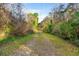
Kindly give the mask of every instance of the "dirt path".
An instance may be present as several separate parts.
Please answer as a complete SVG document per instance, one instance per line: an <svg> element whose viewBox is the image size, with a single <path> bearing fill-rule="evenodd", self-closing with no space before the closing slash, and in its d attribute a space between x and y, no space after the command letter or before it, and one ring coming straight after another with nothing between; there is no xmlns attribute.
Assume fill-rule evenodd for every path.
<svg viewBox="0 0 79 59"><path fill-rule="evenodd" d="M27 42L26 43L26 44L20 46L19 49L17 49L15 54L13 55L21 55L26 56L24 55L30 56L28 55L35 56L40 55L38 56L42 55L46 56L47 55L57 55L55 52L55 47L54 47L52 42L48 39L46 37L42 37L42 39L37 37L39 37L39 35L34 35L33 39Z"/></svg>
<svg viewBox="0 0 79 59"><path fill-rule="evenodd" d="M39 34L35 34L32 39L33 40L31 40L27 42L23 45L21 45L19 49L17 49L15 54L13 55L20 55L27 56L25 55L30 56L28 55L33 56L38 56L36 55L41 56L51 56L56 55L54 56L58 55L58 56L62 55L66 55L67 54L68 56L68 52L70 55L75 55L73 54L79 51L75 48L77 47L72 48L74 47L70 44L67 45L69 45L68 48L66 48L67 44L66 42L63 46L63 44L60 45L56 45L54 41L54 43L50 40L51 38L45 35L40 34L42 35ZM54 39L53 37L52 39ZM63 43L63 41L61 42ZM58 43L57 42L57 44L58 44ZM70 50L70 48L71 48L71 49Z"/></svg>
<svg viewBox="0 0 79 59"><path fill-rule="evenodd" d="M42 33L37 33L35 34L34 34L30 36L25 36L25 38L20 38L22 39L18 38L14 39L14 41L9 42L11 41L9 41L4 44L1 44L0 49L0 55L4 55L3 56L5 55L16 56L62 56L60 55L65 56L63 55L67 56L65 55L69 56L72 55L76 56L74 55L79 55L79 48L66 41L65 41L62 39L56 36L50 34ZM10 38L7 40L12 40Z"/></svg>

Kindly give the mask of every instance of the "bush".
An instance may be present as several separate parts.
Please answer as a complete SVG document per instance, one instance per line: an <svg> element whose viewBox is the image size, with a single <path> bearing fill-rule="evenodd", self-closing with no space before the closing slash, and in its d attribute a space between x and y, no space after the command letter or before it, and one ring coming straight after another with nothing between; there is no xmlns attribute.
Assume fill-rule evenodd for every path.
<svg viewBox="0 0 79 59"><path fill-rule="evenodd" d="M67 39L71 39L72 40L74 32L74 30L70 23L66 22L64 22L64 23L60 25L61 36L66 39L67 37Z"/></svg>
<svg viewBox="0 0 79 59"><path fill-rule="evenodd" d="M61 25L58 24L54 27L53 32L54 34L63 38L69 40L74 43L74 44L79 45L79 19L71 19L73 20L69 20L68 22L65 21L60 24Z"/></svg>

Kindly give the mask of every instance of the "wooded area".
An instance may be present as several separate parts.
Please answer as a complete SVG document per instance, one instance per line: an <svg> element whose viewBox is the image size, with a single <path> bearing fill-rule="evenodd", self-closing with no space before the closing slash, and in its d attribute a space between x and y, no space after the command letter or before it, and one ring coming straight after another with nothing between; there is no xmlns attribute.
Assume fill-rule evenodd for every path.
<svg viewBox="0 0 79 59"><path fill-rule="evenodd" d="M42 30L45 32L47 32L58 36L67 40L69 40L77 45L79 45L78 41L79 43L79 4L73 3L71 3L67 5L67 6L66 8L64 4L60 4L59 7L54 9L53 11L49 12L49 14L40 24L40 29L42 26Z"/></svg>
<svg viewBox="0 0 79 59"><path fill-rule="evenodd" d="M75 3L68 3L65 7L65 4L58 4L60 5L49 12L48 16L45 17L42 22L38 23L39 17L38 19L39 15L38 13L29 13L27 14L23 12L23 4L19 3L9 4L11 3L0 3L0 45L1 47L5 45L11 43L15 41L16 42L18 42L17 45L21 45L23 41L24 42L25 42L31 39L31 40L34 39L32 40L38 39L39 42L44 39L45 40L45 39L49 40L50 39L48 38L53 39L56 37L53 38L53 35L57 37L59 37L55 39L58 40L56 39L60 40L57 42L57 41L54 42L55 41L53 41L56 45L56 42L58 45L58 42L61 42L59 45L61 44L62 46L64 42L70 42L69 43L70 44L71 44L77 48L70 48L72 49L77 49L77 54L75 53L70 53L70 55L79 55L78 51L79 53L79 4ZM4 53L3 50L6 52L6 48L2 49L3 48L0 48L0 55L8 55L8 53ZM67 55L68 53L65 52L65 54L63 51L64 55ZM50 44L51 46L50 42L45 41L48 43L48 45ZM48 34L41 34L43 33L48 33ZM66 41L61 41L61 40L65 40ZM67 45L65 46L66 50L67 48L66 49ZM70 46L68 46L68 47L69 50ZM43 55L40 53L39 51L40 55ZM16 46L16 43L12 43L15 44ZM51 55L50 53L52 52L50 52L49 55ZM10 48L13 49L13 48L14 47ZM68 52L70 50L66 51ZM66 43L64 43L66 44L68 44ZM50 46L49 48L51 48ZM75 50L71 50L73 51ZM63 55L62 53L61 55ZM44 36L45 35L46 35L46 36ZM47 36L49 36L47 37L46 37ZM62 39L59 39L60 38ZM42 40L39 40L40 39Z"/></svg>

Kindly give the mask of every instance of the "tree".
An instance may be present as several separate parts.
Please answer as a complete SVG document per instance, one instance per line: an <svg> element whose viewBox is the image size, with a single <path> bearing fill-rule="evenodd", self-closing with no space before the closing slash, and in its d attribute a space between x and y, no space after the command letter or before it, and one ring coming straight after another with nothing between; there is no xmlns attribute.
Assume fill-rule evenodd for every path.
<svg viewBox="0 0 79 59"><path fill-rule="evenodd" d="M26 21L25 20L25 15L22 10L23 5L20 3L14 3L16 4L11 4L11 10L12 20L11 18L12 31L11 30L12 34L20 35L27 34L25 33L29 30L25 28L29 27L28 26Z"/></svg>
<svg viewBox="0 0 79 59"><path fill-rule="evenodd" d="M51 18L47 16L47 18L46 16L43 20L39 25L39 27L41 31L51 33L53 29L53 23Z"/></svg>
<svg viewBox="0 0 79 59"><path fill-rule="evenodd" d="M35 32L37 31L38 21L38 13L29 13L27 16L28 22L32 30Z"/></svg>
<svg viewBox="0 0 79 59"><path fill-rule="evenodd" d="M8 5L3 3L0 3L0 31L2 31L6 32L10 22L10 16L9 9L7 9ZM5 8L5 6L6 6L6 7Z"/></svg>

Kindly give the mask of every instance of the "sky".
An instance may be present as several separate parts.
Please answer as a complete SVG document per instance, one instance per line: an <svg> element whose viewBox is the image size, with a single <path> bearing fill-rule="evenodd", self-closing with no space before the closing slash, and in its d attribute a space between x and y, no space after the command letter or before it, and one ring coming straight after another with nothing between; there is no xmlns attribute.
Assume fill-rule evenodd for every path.
<svg viewBox="0 0 79 59"><path fill-rule="evenodd" d="M33 13L38 13L39 15L39 22L41 22L44 18L45 17L47 16L50 11L58 6L58 4L54 3L55 4L51 3L27 3L25 4L24 5L24 10L28 13L32 12Z"/></svg>

